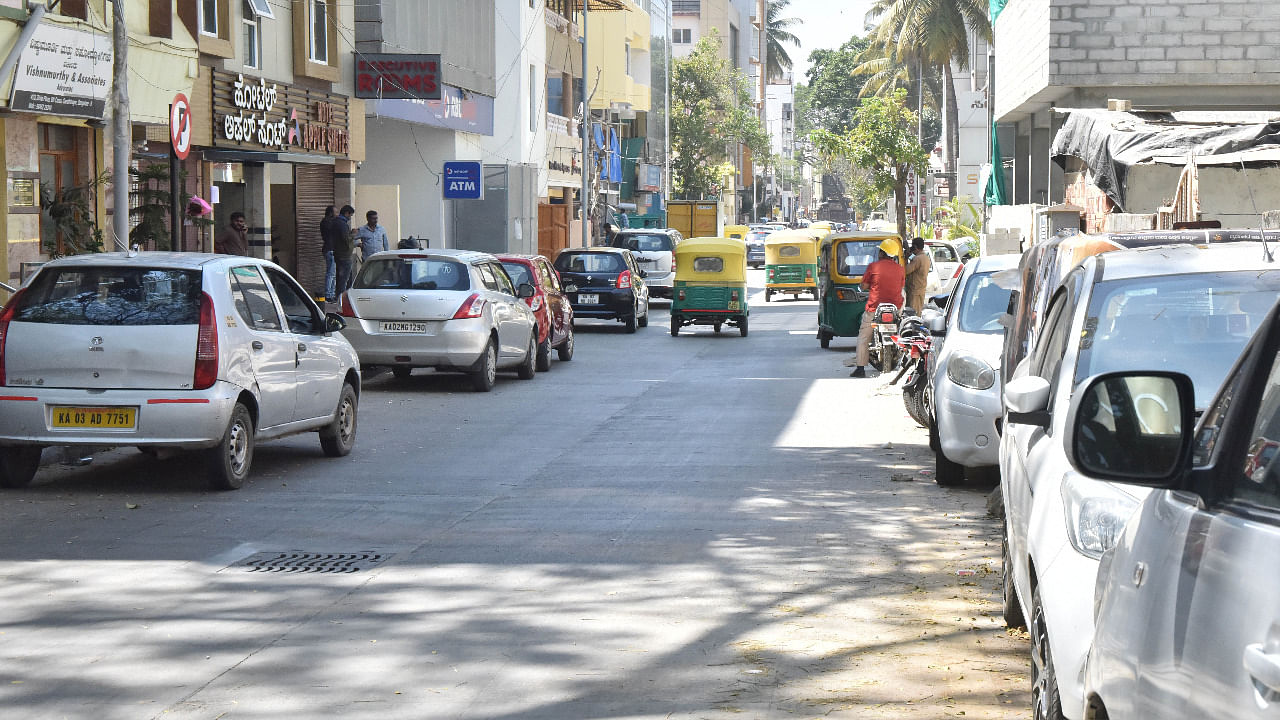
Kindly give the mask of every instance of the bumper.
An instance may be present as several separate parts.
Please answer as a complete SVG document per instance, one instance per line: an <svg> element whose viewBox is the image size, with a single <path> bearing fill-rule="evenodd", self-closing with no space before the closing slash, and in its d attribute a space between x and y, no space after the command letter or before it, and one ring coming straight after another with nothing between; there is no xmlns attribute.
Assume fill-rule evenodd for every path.
<svg viewBox="0 0 1280 720"><path fill-rule="evenodd" d="M967 467L995 466L999 464L999 436L997 424L1001 417L1001 407L997 386L982 391L963 387L952 382L944 373L938 378L934 396L936 421L943 454L951 461Z"/></svg>
<svg viewBox="0 0 1280 720"><path fill-rule="evenodd" d="M675 273L669 272L664 274L648 274L644 279L644 283L649 289L652 295L667 297L671 297Z"/></svg>
<svg viewBox="0 0 1280 720"><path fill-rule="evenodd" d="M748 264L759 266L764 264L765 258L765 254L763 248L761 248L757 251L749 248L746 256Z"/></svg>
<svg viewBox="0 0 1280 720"><path fill-rule="evenodd" d="M427 333L383 333L379 331L380 320L348 319L348 326L341 332L355 349L361 364L376 365L398 365L414 367L470 367L479 358L490 338L490 329L483 318L457 320L429 321Z"/></svg>
<svg viewBox="0 0 1280 720"><path fill-rule="evenodd" d="M611 319L623 319L633 316L635 312L634 297L631 290L599 290L589 289L582 292L588 294L596 294L601 302L594 304L583 304L578 301L579 293L570 294L571 305L576 318Z"/></svg>
<svg viewBox="0 0 1280 720"><path fill-rule="evenodd" d="M0 445L51 445L112 447L123 446L148 446L194 449L212 447L222 439L237 399L242 391L238 386L221 381L205 391L125 390L92 391L72 389L1 388L4 399L0 399ZM132 408L136 409L135 426L129 429L53 428L53 408L57 406L91 408ZM15 396L35 400L12 400Z"/></svg>

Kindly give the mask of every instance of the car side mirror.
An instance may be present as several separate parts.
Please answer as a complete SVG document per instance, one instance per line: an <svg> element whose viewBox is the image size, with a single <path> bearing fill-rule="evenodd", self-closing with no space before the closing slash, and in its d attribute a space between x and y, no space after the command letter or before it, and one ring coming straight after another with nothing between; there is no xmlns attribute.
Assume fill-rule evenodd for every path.
<svg viewBox="0 0 1280 720"><path fill-rule="evenodd" d="M324 323L326 333L338 332L346 328L346 321L342 316L336 313L326 313Z"/></svg>
<svg viewBox="0 0 1280 720"><path fill-rule="evenodd" d="M1004 391L1004 402L1007 412L1007 421L1011 424L1023 424L1049 428L1051 420L1051 415L1048 410L1050 383L1043 378L1036 376L1024 376L1012 380L1006 384Z"/></svg>
<svg viewBox="0 0 1280 720"><path fill-rule="evenodd" d="M1068 433L1063 440L1071 466L1087 477L1150 487L1171 487L1191 466L1191 453L1195 428L1194 387L1189 377L1181 373L1158 371L1104 373L1081 382L1082 390L1074 395L1067 414Z"/></svg>
<svg viewBox="0 0 1280 720"><path fill-rule="evenodd" d="M533 285L529 283L522 283L517 287L518 297L522 298L532 298L535 294L535 289Z"/></svg>

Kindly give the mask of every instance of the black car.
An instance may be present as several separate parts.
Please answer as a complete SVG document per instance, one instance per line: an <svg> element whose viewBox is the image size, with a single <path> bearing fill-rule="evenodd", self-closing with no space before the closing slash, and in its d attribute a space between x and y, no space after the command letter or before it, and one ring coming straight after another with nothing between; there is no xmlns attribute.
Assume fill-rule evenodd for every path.
<svg viewBox="0 0 1280 720"><path fill-rule="evenodd" d="M648 325L649 292L643 279L646 274L638 266L632 253L626 249L606 247L568 248L557 256L555 265L574 311L575 318L615 319L624 323L627 333Z"/></svg>

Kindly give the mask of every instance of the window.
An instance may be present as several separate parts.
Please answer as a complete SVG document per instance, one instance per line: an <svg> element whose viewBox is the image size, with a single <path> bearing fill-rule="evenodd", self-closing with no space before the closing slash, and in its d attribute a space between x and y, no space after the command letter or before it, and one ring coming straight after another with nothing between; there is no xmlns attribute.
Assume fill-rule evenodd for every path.
<svg viewBox="0 0 1280 720"><path fill-rule="evenodd" d="M801 254L801 250L799 246L793 245L784 245L779 248L779 257L799 257Z"/></svg>
<svg viewBox="0 0 1280 720"><path fill-rule="evenodd" d="M503 268L505 269L512 282L517 286L524 283L534 284L532 273L528 267L521 263L507 261L502 263Z"/></svg>
<svg viewBox="0 0 1280 720"><path fill-rule="evenodd" d="M327 0L311 0L311 28L310 59L315 62L328 64L329 60L328 33L328 5Z"/></svg>
<svg viewBox="0 0 1280 720"><path fill-rule="evenodd" d="M152 37L172 38L172 23L173 7L170 0L149 0L148 33Z"/></svg>
<svg viewBox="0 0 1280 720"><path fill-rule="evenodd" d="M462 291L470 289L469 276L464 265L453 261L424 257L390 257L370 260L364 264L353 286L358 289L443 290L453 290Z"/></svg>
<svg viewBox="0 0 1280 720"><path fill-rule="evenodd" d="M993 279L993 273L975 273L967 282L964 291L964 295L960 302L953 305L959 305L959 327L966 332L1000 334L1004 332L1004 328L999 321L1007 311L1011 290L1000 287Z"/></svg>
<svg viewBox="0 0 1280 720"><path fill-rule="evenodd" d="M83 20L87 20L87 4L86 0L63 0L59 5L60 15L77 18Z"/></svg>
<svg viewBox="0 0 1280 720"><path fill-rule="evenodd" d="M499 290L500 287L491 267L486 263L474 266L479 271L483 283L488 290Z"/></svg>
<svg viewBox="0 0 1280 720"><path fill-rule="evenodd" d="M197 271L140 267L83 267L65 266L56 270L47 270L38 274L22 297L14 319L24 322L75 325L130 326L159 325L198 325L202 295L201 273Z"/></svg>
<svg viewBox="0 0 1280 720"><path fill-rule="evenodd" d="M200 4L200 16L199 21L201 34L217 37L219 36L219 10L217 0L199 0Z"/></svg>
<svg viewBox="0 0 1280 720"><path fill-rule="evenodd" d="M1280 353L1273 358L1267 381L1251 433L1245 456L1239 471L1227 493L1228 498L1270 509L1280 509L1280 463L1275 462L1280 450ZM1259 369L1266 367L1264 361Z"/></svg>
<svg viewBox="0 0 1280 720"><path fill-rule="evenodd" d="M283 309L291 331L300 334L317 334L318 315L316 307L303 290L293 281L280 271L267 268L266 273Z"/></svg>
<svg viewBox="0 0 1280 720"><path fill-rule="evenodd" d="M535 89L538 86L536 65L530 64L529 69L529 132L536 132L538 127L539 118L538 105L539 101L543 99Z"/></svg>
<svg viewBox="0 0 1280 720"><path fill-rule="evenodd" d="M558 270L573 272L608 272L617 273L626 269L626 263L619 254L596 252L574 253L562 252L556 259L555 264Z"/></svg>
<svg viewBox="0 0 1280 720"><path fill-rule="evenodd" d="M556 273L552 272L547 262L543 260L537 260L536 264L543 288L548 292L559 292L560 289Z"/></svg>
<svg viewBox="0 0 1280 720"><path fill-rule="evenodd" d="M675 28L672 32L673 43L678 44L690 44L692 41L692 34L690 28Z"/></svg>
<svg viewBox="0 0 1280 720"><path fill-rule="evenodd" d="M84 130L76 127L40 123L38 129L40 186L49 188L55 193L54 202L73 200L77 195L83 197L88 191L81 185L82 179L81 155L85 145ZM65 238L59 233L57 222L52 215L51 208L42 207L41 230L43 245L57 247L59 253L64 252L63 242ZM90 199L89 204L91 208L94 202Z"/></svg>
<svg viewBox="0 0 1280 720"><path fill-rule="evenodd" d="M234 303L238 314L243 321L255 330L275 332L283 331L276 306L266 285L257 268L252 266L233 267L229 275Z"/></svg>
<svg viewBox="0 0 1280 720"><path fill-rule="evenodd" d="M730 61L733 67L740 68L739 55L739 31L736 26L730 25L730 40L729 44L730 56Z"/></svg>
<svg viewBox="0 0 1280 720"><path fill-rule="evenodd" d="M243 15L242 20L244 28L244 65L249 68L261 68L261 28L260 21L249 0L243 0Z"/></svg>
<svg viewBox="0 0 1280 720"><path fill-rule="evenodd" d="M488 266L491 270L500 291L513 296L517 294L510 278L500 264L492 264Z"/></svg>
<svg viewBox="0 0 1280 720"><path fill-rule="evenodd" d="M268 0L246 0L246 12L251 12L258 18L274 19L274 15Z"/></svg>
<svg viewBox="0 0 1280 720"><path fill-rule="evenodd" d="M568 117L569 113L566 110L565 85L563 74L548 72L546 82L547 104L548 111L555 114Z"/></svg>
<svg viewBox="0 0 1280 720"><path fill-rule="evenodd" d="M631 44L629 40L624 42L624 71L626 75L631 76L632 72L631 61Z"/></svg>
<svg viewBox="0 0 1280 720"><path fill-rule="evenodd" d="M692 266L694 272L700 272L719 273L723 271L724 267L724 262L723 258L717 257L698 257L694 259Z"/></svg>
<svg viewBox="0 0 1280 720"><path fill-rule="evenodd" d="M1058 387L1061 366L1068 346L1074 304L1069 302L1066 292L1061 292L1057 296L1048 314L1048 318L1043 328L1032 356L1031 365L1036 376L1043 378L1049 382L1051 403Z"/></svg>

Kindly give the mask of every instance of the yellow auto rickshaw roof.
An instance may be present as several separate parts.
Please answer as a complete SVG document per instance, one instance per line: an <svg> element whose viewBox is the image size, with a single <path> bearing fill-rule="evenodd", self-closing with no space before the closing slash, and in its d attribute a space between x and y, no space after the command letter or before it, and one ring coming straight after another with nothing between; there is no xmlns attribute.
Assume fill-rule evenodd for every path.
<svg viewBox="0 0 1280 720"><path fill-rule="evenodd" d="M876 240L893 239L898 241L901 246L902 240L896 231L849 231L845 232L833 233L826 236L822 241L824 247L839 241L869 241Z"/></svg>
<svg viewBox="0 0 1280 720"><path fill-rule="evenodd" d="M807 241L813 242L817 242L827 235L827 231L820 230L814 231L806 229L796 229L775 232L769 235L765 238L765 242L766 246Z"/></svg>
<svg viewBox="0 0 1280 720"><path fill-rule="evenodd" d="M684 255L696 253L705 253L709 252L730 255L746 255L746 245L744 241L732 238L710 237L697 237L695 238L686 238L676 246L675 251L676 255Z"/></svg>
<svg viewBox="0 0 1280 720"><path fill-rule="evenodd" d="M737 234L740 235L744 238L750 231L749 226L743 225L728 225L724 227L725 236L731 239L742 239L740 238L733 238L729 236Z"/></svg>
<svg viewBox="0 0 1280 720"><path fill-rule="evenodd" d="M820 221L809 224L809 228L821 229L825 229L830 230L833 226L831 222L827 221Z"/></svg>

